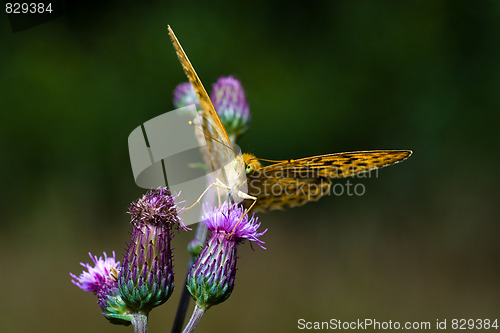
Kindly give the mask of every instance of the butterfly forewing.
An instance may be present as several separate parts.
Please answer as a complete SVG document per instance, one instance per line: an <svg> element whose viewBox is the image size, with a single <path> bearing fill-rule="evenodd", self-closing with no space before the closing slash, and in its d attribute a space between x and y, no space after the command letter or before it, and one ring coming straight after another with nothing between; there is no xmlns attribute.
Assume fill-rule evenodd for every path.
<svg viewBox="0 0 500 333"><path fill-rule="evenodd" d="M253 208L257 211L266 211L291 207L300 206L310 201L315 201L329 193L332 179L349 177L400 162L409 157L412 152L408 150L376 150L372 151L349 152L324 155L285 161L260 168L247 175L249 194L258 198Z"/></svg>
<svg viewBox="0 0 500 333"><path fill-rule="evenodd" d="M217 178L232 190L222 191L218 188L219 200L225 200L229 195L233 196L233 201L242 201L234 196L239 191L246 192L246 187L245 166L240 153L236 153L236 149L231 142L223 125L202 83L183 49L169 25L168 29L170 37L184 71L195 91L202 109L197 115L193 122L199 131L196 132L196 137L200 144L202 155L205 163L212 172L214 182Z"/></svg>
<svg viewBox="0 0 500 333"><path fill-rule="evenodd" d="M203 118L208 119L213 123L213 132L209 133L216 139L218 139L229 147L233 146L210 98L197 74L187 56L170 26L168 26L169 35L185 73L194 89L197 95L200 104L202 108L202 114Z"/></svg>
<svg viewBox="0 0 500 333"><path fill-rule="evenodd" d="M353 176L360 173L380 168L403 161L411 155L411 151L405 150L376 150L372 151L347 152L323 155L281 162L262 168L266 175L279 174L285 174L291 177L302 178L313 178L322 177L331 179L334 178L343 178Z"/></svg>

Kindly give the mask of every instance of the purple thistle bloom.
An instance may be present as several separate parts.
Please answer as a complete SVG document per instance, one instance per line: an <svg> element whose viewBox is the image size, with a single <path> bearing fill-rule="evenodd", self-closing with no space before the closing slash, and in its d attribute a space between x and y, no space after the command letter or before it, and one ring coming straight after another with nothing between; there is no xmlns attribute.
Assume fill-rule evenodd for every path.
<svg viewBox="0 0 500 333"><path fill-rule="evenodd" d="M129 307L134 311L147 313L153 308L164 303L170 296L173 290L173 283L174 279L171 248L170 244L173 237L172 232L172 226L187 230L178 214L176 205L170 191L166 188L160 188L148 192L140 199L132 204L129 210L133 226L132 237L123 262L118 279L118 284L121 296Z"/></svg>
<svg viewBox="0 0 500 333"><path fill-rule="evenodd" d="M213 86L210 97L217 112L229 136L232 141L245 132L249 126L251 117L244 90L240 82L232 76L220 77ZM189 82L185 82L178 85L174 91L174 98L173 103L176 108L180 108L192 104L196 104L197 110L201 108L198 98L194 89Z"/></svg>
<svg viewBox="0 0 500 333"><path fill-rule="evenodd" d="M241 218L245 213L245 209L241 206L237 204L232 204L229 208L226 202L219 207L214 209L207 206L204 207L204 221L210 231L226 236L230 240L240 243L247 239L256 242L261 248L266 249L262 245L264 242L257 238L267 233L267 229L262 232L256 232L261 223L257 223L258 218L253 215L250 219L247 213L241 220Z"/></svg>
<svg viewBox="0 0 500 333"><path fill-rule="evenodd" d="M245 209L237 204L230 205L226 203L219 207L210 209L205 206L205 223L212 234L189 273L187 281L187 288L196 302L197 306L204 311L210 307L225 301L233 291L236 271L237 253L237 245L246 239L255 242L261 247L264 242L259 239L267 230L260 232L256 232L260 224L254 216L250 218L246 214L242 219Z"/></svg>
<svg viewBox="0 0 500 333"><path fill-rule="evenodd" d="M79 263L88 270L83 272L78 278L74 273L69 273L73 279L72 283L85 291L93 292L98 298L98 303L101 308L103 315L111 322L115 324L129 325L132 319L129 309L122 299L118 292L118 271L120 262L116 262L115 257L115 253L113 250L113 256L108 258L104 251L104 258L95 256L90 253L89 254L94 263L93 267L89 264Z"/></svg>
<svg viewBox="0 0 500 333"><path fill-rule="evenodd" d="M220 77L213 86L210 97L219 116L230 137L236 138L242 134L248 129L250 121L250 113L244 90L240 82L232 76Z"/></svg>
<svg viewBox="0 0 500 333"><path fill-rule="evenodd" d="M173 103L176 108L181 108L195 103L197 109L201 109L198 98L194 89L189 82L185 82L178 85L175 89L173 94L174 96Z"/></svg>
<svg viewBox="0 0 500 333"><path fill-rule="evenodd" d="M94 263L94 267L86 263L81 263L79 264L88 270L82 272L78 278L74 273L69 273L73 279L71 282L83 290L92 292L96 294L106 286L110 287L117 283L112 274L118 270L120 262L116 262L115 253L113 250L113 256L108 258L106 253L104 251L104 259L101 257L93 256L89 251L89 255Z"/></svg>

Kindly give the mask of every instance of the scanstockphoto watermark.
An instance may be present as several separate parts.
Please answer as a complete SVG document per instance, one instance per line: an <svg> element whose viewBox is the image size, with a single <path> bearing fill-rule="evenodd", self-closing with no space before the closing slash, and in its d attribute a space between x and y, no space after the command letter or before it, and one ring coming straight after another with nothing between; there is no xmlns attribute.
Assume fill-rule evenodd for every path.
<svg viewBox="0 0 500 333"><path fill-rule="evenodd" d="M307 197L311 200L318 197L327 196L363 196L366 192L366 185L362 183L362 179L378 178L378 168L370 171L358 174L336 181L318 175L316 170L308 173L303 170L298 173L290 174L287 169L277 173L269 174L263 172L257 175L253 173L248 179L248 189L253 195L260 196L294 196Z"/></svg>
<svg viewBox="0 0 500 333"><path fill-rule="evenodd" d="M429 330L440 331L444 331L448 329L461 331L474 330L491 330L497 331L500 327L498 318L454 318L450 319L442 318L437 318L433 321L398 321L388 320L382 321L372 318L359 319L348 321L344 321L334 318L327 321L310 321L302 318L297 320L297 328L300 330L334 330L351 331L373 330L382 331L399 330L403 331L416 330L425 331Z"/></svg>
<svg viewBox="0 0 500 333"><path fill-rule="evenodd" d="M311 161L306 163L295 166L295 165L287 166L289 165L281 166L277 165L270 168L252 169L251 174L256 177L263 178L300 178L304 179L309 178L326 178L330 179L341 178L346 178L356 176L359 178L373 178L371 171L378 171L378 167L364 168L364 170L361 166L349 165L344 165L340 164L336 165L318 165L317 162ZM376 173L375 178L378 177L378 173Z"/></svg>
<svg viewBox="0 0 500 333"><path fill-rule="evenodd" d="M328 321L308 321L304 319L299 319L297 323L297 328L300 330L351 330L355 331L364 330L429 330L433 327L430 321L412 321L402 322L389 320L387 321L380 321L376 319L367 318L350 321L343 321L333 318Z"/></svg>

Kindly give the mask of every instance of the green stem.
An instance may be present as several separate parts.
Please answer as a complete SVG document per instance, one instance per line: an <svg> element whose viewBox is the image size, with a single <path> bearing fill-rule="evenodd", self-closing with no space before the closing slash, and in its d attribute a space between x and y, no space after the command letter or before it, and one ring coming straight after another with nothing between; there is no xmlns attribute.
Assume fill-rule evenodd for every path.
<svg viewBox="0 0 500 333"><path fill-rule="evenodd" d="M148 331L148 315L141 312L137 312L132 314L132 324L134 327L134 333L147 333Z"/></svg>
<svg viewBox="0 0 500 333"><path fill-rule="evenodd" d="M201 308L197 304L194 309L191 317L183 332L184 333L189 333L193 332L204 313L206 309Z"/></svg>
<svg viewBox="0 0 500 333"><path fill-rule="evenodd" d="M187 281L187 277L192 266L196 259L193 255L189 262L186 275L186 279L184 284L182 294L179 303L177 311L172 329L172 333L177 333L181 332L190 299L189 293L186 287ZM205 244L208 232L206 225L202 222L197 225L194 239L198 241L200 245L201 244Z"/></svg>

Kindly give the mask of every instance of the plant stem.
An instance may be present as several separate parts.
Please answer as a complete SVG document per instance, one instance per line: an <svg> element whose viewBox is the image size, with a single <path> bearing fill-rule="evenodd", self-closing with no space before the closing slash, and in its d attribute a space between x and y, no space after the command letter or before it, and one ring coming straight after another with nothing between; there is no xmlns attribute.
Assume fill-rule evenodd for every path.
<svg viewBox="0 0 500 333"><path fill-rule="evenodd" d="M185 283L184 283L181 296L172 328L172 333L177 333L181 332L181 331L185 318L190 299L189 293L186 287L188 275L191 268L194 262L193 259L190 259L187 272L185 278Z"/></svg>
<svg viewBox="0 0 500 333"><path fill-rule="evenodd" d="M194 309L191 317L183 332L184 333L189 333L193 332L204 313L206 309L201 308L197 304Z"/></svg>
<svg viewBox="0 0 500 333"><path fill-rule="evenodd" d="M132 324L134 327L134 333L147 333L148 331L148 315L141 312L137 312L132 314Z"/></svg>
<svg viewBox="0 0 500 333"><path fill-rule="evenodd" d="M184 322L188 306L189 306L190 296L188 291L186 287L187 283L187 278L190 271L191 267L196 259L193 255L190 260L188 266L182 292L174 322L171 333L180 333ZM194 239L199 241L199 244L205 244L208 232L207 226L203 223L198 223Z"/></svg>

